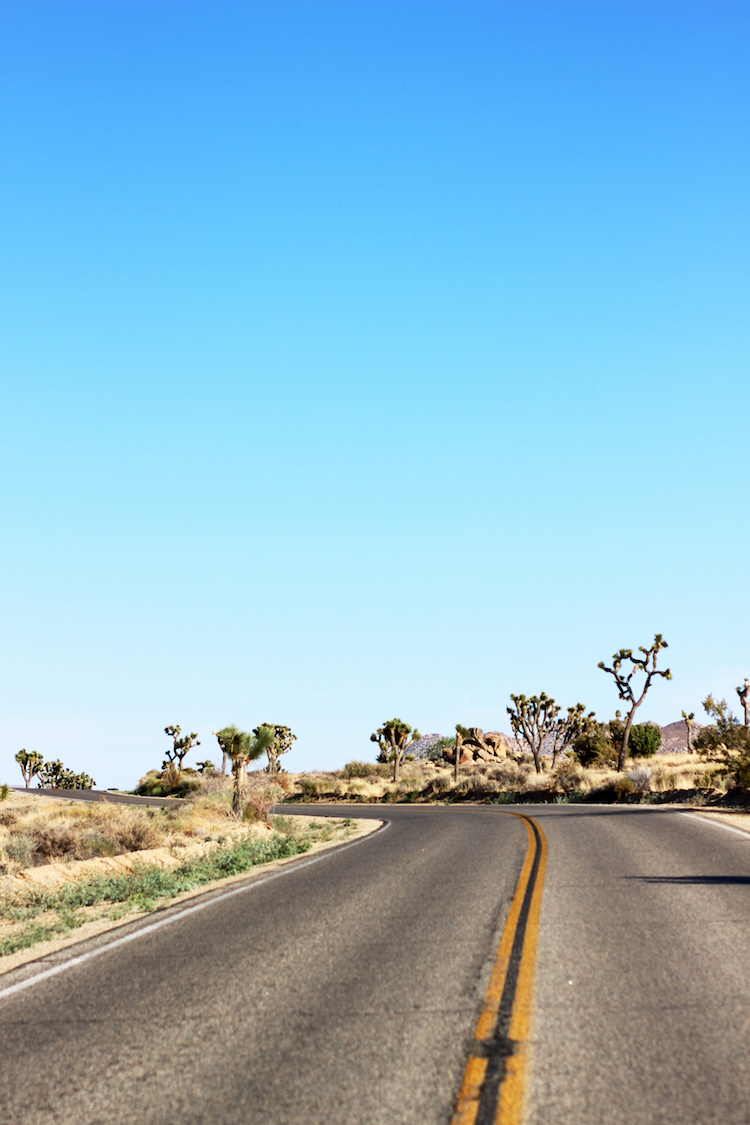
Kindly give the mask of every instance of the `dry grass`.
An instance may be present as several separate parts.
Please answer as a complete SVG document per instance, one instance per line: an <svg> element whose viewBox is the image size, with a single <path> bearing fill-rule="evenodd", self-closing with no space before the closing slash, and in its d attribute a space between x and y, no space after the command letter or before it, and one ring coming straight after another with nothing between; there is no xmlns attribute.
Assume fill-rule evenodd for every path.
<svg viewBox="0 0 750 1125"><path fill-rule="evenodd" d="M450 800L504 800L514 795L523 800L546 799L596 799L597 791L601 791L602 799L613 800L610 791L624 776L609 768L584 769L566 757L554 769L537 775L531 761L507 759L492 763L475 763L460 766L458 784L454 782L453 767L427 761L407 762L401 768L398 782L394 783L381 764L371 763L371 772L367 772L366 763L351 763L358 768L285 775L292 800L371 802ZM625 773L629 780L622 784L617 799L635 793L643 799L664 799L654 795L704 790L703 798L693 796L694 800L707 799L711 793L718 797L724 792L724 782L713 765L694 754L659 754L650 760L628 761ZM352 772L362 776L347 776Z"/></svg>
<svg viewBox="0 0 750 1125"><path fill-rule="evenodd" d="M314 848L323 847L377 827L377 822L265 815L280 790L260 776L251 778L249 816L239 824L231 813L231 780L209 786L175 810L100 803L91 804L17 793L0 805L0 842L5 870L0 882L0 972L15 958L28 959L41 941L46 951L76 939L82 929L98 933L123 919L228 878L241 877L257 865L283 861Z"/></svg>
<svg viewBox="0 0 750 1125"><path fill-rule="evenodd" d="M232 836L241 829L231 812L231 778L214 778L206 781L196 793L177 808L165 809L99 802L85 803L78 801L15 793L0 805L0 875L12 875L21 870L63 860L72 862L163 848L180 848L200 840L209 841ZM252 775L249 782L246 822L267 823L270 810L283 794L282 786L270 784L267 775Z"/></svg>

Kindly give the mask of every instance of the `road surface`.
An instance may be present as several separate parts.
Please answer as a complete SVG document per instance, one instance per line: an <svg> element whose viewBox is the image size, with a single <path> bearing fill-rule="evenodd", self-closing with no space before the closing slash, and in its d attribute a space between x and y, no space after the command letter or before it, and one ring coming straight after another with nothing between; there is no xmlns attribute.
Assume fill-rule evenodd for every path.
<svg viewBox="0 0 750 1125"><path fill-rule="evenodd" d="M110 790L105 791L82 789L59 789L10 786L12 791L40 797L89 802L100 802L116 804L132 804L167 808L172 807L180 807L184 802L178 798L147 797Z"/></svg>
<svg viewBox="0 0 750 1125"><path fill-rule="evenodd" d="M503 808L365 807L355 812L389 819L388 827L350 846L330 851L212 897L203 909L177 907L0 978L0 1121L22 1125L178 1125L432 1125L451 1125L469 1059L478 1056L476 1030L494 979L517 885L530 851L526 823ZM524 807L548 841L548 857L536 954L536 1003L527 1086L528 1120L535 1125L743 1124L750 1120L750 837L671 810L576 806ZM495 1120L495 1099L485 1089L476 1125Z"/></svg>

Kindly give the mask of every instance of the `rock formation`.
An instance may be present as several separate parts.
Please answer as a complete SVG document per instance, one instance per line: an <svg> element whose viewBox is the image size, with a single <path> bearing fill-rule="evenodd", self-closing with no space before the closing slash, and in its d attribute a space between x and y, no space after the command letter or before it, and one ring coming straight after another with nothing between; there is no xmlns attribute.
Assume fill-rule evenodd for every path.
<svg viewBox="0 0 750 1125"><path fill-rule="evenodd" d="M507 757L509 750L508 738L498 731L484 732L479 728L469 728L469 736L462 742L460 764L478 761L493 762ZM449 747L443 751L445 761L454 762L455 753L453 749Z"/></svg>

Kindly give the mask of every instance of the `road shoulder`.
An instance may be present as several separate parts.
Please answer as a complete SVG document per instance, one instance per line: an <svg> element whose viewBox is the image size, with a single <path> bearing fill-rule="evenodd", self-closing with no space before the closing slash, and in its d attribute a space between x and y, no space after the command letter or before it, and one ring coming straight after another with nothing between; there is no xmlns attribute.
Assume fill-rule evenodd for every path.
<svg viewBox="0 0 750 1125"><path fill-rule="evenodd" d="M193 899L218 892L242 882L250 882L281 867L300 863L321 852L346 846L378 830L384 822L378 819L352 819L352 828L346 838L315 842L307 852L264 863L238 875L215 880L200 887L163 900L151 911L132 911L117 919L100 918L77 927L70 935L39 942L29 948L8 955L0 960L0 977L30 963L40 961L82 944L92 939L147 919L153 919L165 910L174 908Z"/></svg>

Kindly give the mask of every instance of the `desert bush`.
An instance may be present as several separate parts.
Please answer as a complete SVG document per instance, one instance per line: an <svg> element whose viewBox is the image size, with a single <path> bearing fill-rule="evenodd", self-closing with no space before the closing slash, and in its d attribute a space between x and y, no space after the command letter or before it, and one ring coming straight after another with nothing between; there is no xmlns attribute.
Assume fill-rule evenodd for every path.
<svg viewBox="0 0 750 1125"><path fill-rule="evenodd" d="M750 755L750 730L739 722L732 713L725 699L716 701L710 693L703 702L704 710L715 719L714 724L708 725L701 730L694 743L695 747L702 755L710 757L714 756L723 757L727 751L737 750Z"/></svg>
<svg viewBox="0 0 750 1125"><path fill-rule="evenodd" d="M30 838L25 835L17 835L13 834L4 844L4 851L6 859L16 868L22 869L30 866L32 862L32 846Z"/></svg>
<svg viewBox="0 0 750 1125"><path fill-rule="evenodd" d="M660 764L654 768L652 775L652 788L659 792L671 791L676 788L677 776L675 770L667 768Z"/></svg>
<svg viewBox="0 0 750 1125"><path fill-rule="evenodd" d="M152 770L140 780L134 792L142 796L173 797L184 798L199 791L204 785L209 785L211 781L210 777L203 778L195 771L189 768L179 772L170 764L165 770L161 771Z"/></svg>
<svg viewBox="0 0 750 1125"><path fill-rule="evenodd" d="M364 779L372 777L386 778L390 777L393 771L391 766L387 763L369 762L354 760L346 764L341 772L344 778L350 779L357 778Z"/></svg>
<svg viewBox="0 0 750 1125"><path fill-rule="evenodd" d="M298 782L301 789L303 798L308 799L315 799L320 795L322 788L320 781L315 778L307 776L302 776Z"/></svg>
<svg viewBox="0 0 750 1125"><path fill-rule="evenodd" d="M721 764L718 771L726 780L731 790L742 791L750 790L750 750L743 750L734 753L728 749L723 752Z"/></svg>
<svg viewBox="0 0 750 1125"><path fill-rule="evenodd" d="M591 788L588 792L584 794L582 799L587 802L605 804L623 800L632 795L636 791L631 780L625 776L605 780L602 784Z"/></svg>
<svg viewBox="0 0 750 1125"><path fill-rule="evenodd" d="M658 750L661 744L661 729L656 724L648 723L636 724L631 729L628 746L628 752L632 758L639 758L652 757Z"/></svg>
<svg viewBox="0 0 750 1125"><path fill-rule="evenodd" d="M56 826L47 826L40 824L33 824L28 834L33 859L40 858L47 861L75 855L77 850L77 835L68 825Z"/></svg>
<svg viewBox="0 0 750 1125"><path fill-rule="evenodd" d="M627 775L619 778L614 782L613 789L614 797L618 801L630 796L636 792L636 788L632 780Z"/></svg>
<svg viewBox="0 0 750 1125"><path fill-rule="evenodd" d="M714 788L718 779L717 775L720 771L720 767L708 768L696 770L694 775L695 785L700 788Z"/></svg>
<svg viewBox="0 0 750 1125"><path fill-rule="evenodd" d="M574 758L562 758L550 776L556 788L568 796L580 791L584 775L580 763Z"/></svg>
<svg viewBox="0 0 750 1125"><path fill-rule="evenodd" d="M522 763L509 758L496 765L490 767L487 774L488 778L499 783L501 787L507 789L520 790L528 779L530 771L530 763L526 762Z"/></svg>
<svg viewBox="0 0 750 1125"><path fill-rule="evenodd" d="M444 796L451 788L452 782L449 776L441 773L436 775L430 779L423 789L423 796L428 799Z"/></svg>
<svg viewBox="0 0 750 1125"><path fill-rule="evenodd" d="M247 801L243 816L245 820L252 822L258 822L270 827L270 813L283 794L281 787L277 784L275 775L264 774L260 775L253 775L248 786L246 793Z"/></svg>
<svg viewBox="0 0 750 1125"><path fill-rule="evenodd" d="M152 820L144 816L130 816L122 823L113 826L113 830L110 836L123 851L141 851L158 847L162 842L162 833ZM108 839L105 834L104 839Z"/></svg>
<svg viewBox="0 0 750 1125"><path fill-rule="evenodd" d="M426 752L424 756L425 758L434 762L442 760L444 756L444 750L449 749L454 750L456 741L455 736L451 737L444 737L436 741Z"/></svg>
<svg viewBox="0 0 750 1125"><path fill-rule="evenodd" d="M631 782L635 791L641 793L646 793L650 792L652 777L652 772L648 767L640 766L630 771L626 774L626 778Z"/></svg>
<svg viewBox="0 0 750 1125"><path fill-rule="evenodd" d="M571 749L579 764L585 768L612 767L616 765L618 752L611 735L609 728L611 724L602 724L590 721L580 735L574 739Z"/></svg>

